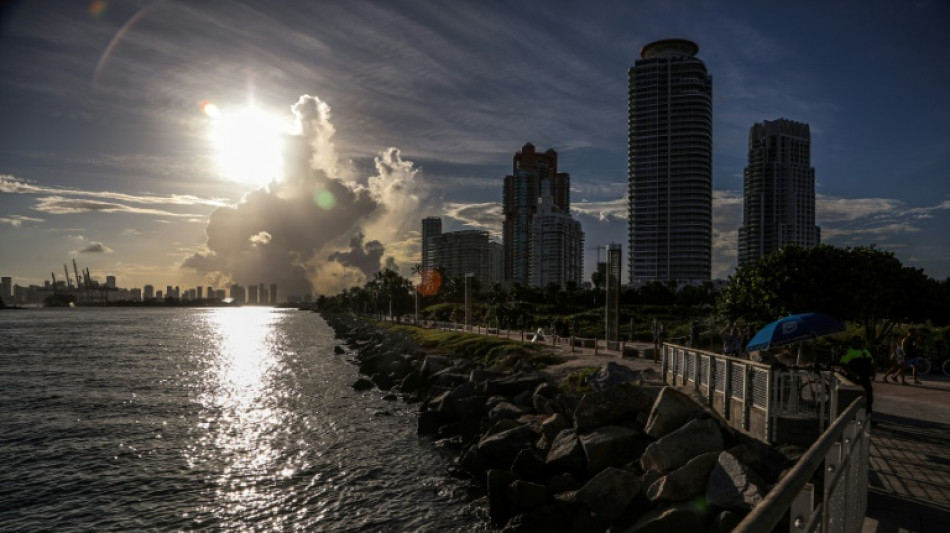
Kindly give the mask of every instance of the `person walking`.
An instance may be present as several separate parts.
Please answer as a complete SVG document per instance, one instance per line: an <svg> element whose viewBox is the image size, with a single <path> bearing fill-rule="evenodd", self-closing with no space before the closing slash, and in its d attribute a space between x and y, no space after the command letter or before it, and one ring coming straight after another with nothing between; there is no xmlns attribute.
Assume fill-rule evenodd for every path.
<svg viewBox="0 0 950 533"><path fill-rule="evenodd" d="M874 373L872 356L867 349L863 338L855 334L850 340L848 345L848 349L842 357L840 362L845 368L850 377L857 383L864 388L866 401L866 412L869 416L872 411L873 398L872 377Z"/></svg>
<svg viewBox="0 0 950 533"><path fill-rule="evenodd" d="M723 353L728 356L734 357L738 357L741 352L742 341L739 329L736 325L724 327L720 333L723 343Z"/></svg>
<svg viewBox="0 0 950 533"><path fill-rule="evenodd" d="M911 368L913 380L914 384L922 384L919 380L918 371L919 360L920 356L916 328L910 328L901 343L901 347L903 352L905 365Z"/></svg>
<svg viewBox="0 0 950 533"><path fill-rule="evenodd" d="M896 384L899 376L901 384L906 384L904 376L904 354L901 345L900 339L898 335L893 335L890 344L890 367L883 376L882 381L886 382L889 378Z"/></svg>

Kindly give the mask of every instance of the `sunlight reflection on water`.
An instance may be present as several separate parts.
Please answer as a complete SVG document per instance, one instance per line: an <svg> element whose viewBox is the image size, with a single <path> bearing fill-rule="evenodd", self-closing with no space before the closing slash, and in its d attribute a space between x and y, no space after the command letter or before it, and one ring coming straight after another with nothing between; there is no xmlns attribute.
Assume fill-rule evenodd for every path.
<svg viewBox="0 0 950 533"><path fill-rule="evenodd" d="M291 475L296 471L292 466L279 464L282 450L274 438L287 414L276 405L278 390L273 386L275 374L279 372L278 329L274 327L281 315L262 308L218 309L203 316L207 322L202 325L212 337L204 388L199 400L204 407L200 420L208 426L199 440L197 462L213 463L218 473L214 480L216 499L210 511L226 521L237 516L262 513L273 500L267 492L274 487L270 480Z"/></svg>

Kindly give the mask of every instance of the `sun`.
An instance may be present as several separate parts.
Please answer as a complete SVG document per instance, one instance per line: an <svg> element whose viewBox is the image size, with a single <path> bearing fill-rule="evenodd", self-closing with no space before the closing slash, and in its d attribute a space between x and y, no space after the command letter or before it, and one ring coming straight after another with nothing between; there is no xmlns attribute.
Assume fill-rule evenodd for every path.
<svg viewBox="0 0 950 533"><path fill-rule="evenodd" d="M222 110L212 103L204 102L201 107L204 114L212 120L212 137L216 151L216 162L219 172L226 177L237 182L257 186L263 186L281 177L282 171L281 140L286 128L278 117L266 113L253 106L248 106L230 110Z"/></svg>

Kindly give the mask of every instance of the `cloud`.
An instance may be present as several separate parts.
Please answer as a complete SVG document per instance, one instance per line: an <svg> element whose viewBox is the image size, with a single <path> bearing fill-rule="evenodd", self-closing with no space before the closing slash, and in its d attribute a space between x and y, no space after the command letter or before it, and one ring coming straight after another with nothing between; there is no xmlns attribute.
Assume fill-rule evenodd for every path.
<svg viewBox="0 0 950 533"><path fill-rule="evenodd" d="M24 222L35 222L37 223L44 222L44 219L19 215L11 215L6 217L0 217L0 224L5 224L9 225L13 227L21 227Z"/></svg>
<svg viewBox="0 0 950 533"><path fill-rule="evenodd" d="M21 179L11 175L0 174L0 192L14 194L52 195L56 198L68 197L91 198L114 200L121 202L146 205L168 205L179 206L202 205L215 207L229 205L228 200L203 198L191 195L170 195L166 196L148 195L134 195L122 193L105 191L87 191L75 189L51 187L38 185L31 181Z"/></svg>
<svg viewBox="0 0 950 533"><path fill-rule="evenodd" d="M210 214L206 228L206 250L193 254L182 262L182 267L239 283L276 282L283 294L301 294L313 291L332 292L365 280L379 270L386 250L385 242L398 241L410 227L415 227L420 199L425 196L425 189L417 179L418 170L394 148L385 149L375 159L375 175L360 179L352 164L343 161L336 150L330 107L317 97L303 94L291 108L296 120L296 134L284 138L284 178L248 194L237 205L220 207Z"/></svg>
<svg viewBox="0 0 950 533"><path fill-rule="evenodd" d="M104 253L109 254L113 253L113 250L102 243L97 241L91 241L87 246L74 253Z"/></svg>
<svg viewBox="0 0 950 533"><path fill-rule="evenodd" d="M488 231L494 237L499 239L502 234L503 218L502 207L500 203L494 202L472 203L463 203L454 202L446 204L443 215L454 219L471 228Z"/></svg>
<svg viewBox="0 0 950 533"><path fill-rule="evenodd" d="M628 217L628 201L625 196L616 200L600 201L588 201L572 202L570 211L594 217L603 222L611 219L618 220L626 220Z"/></svg>
<svg viewBox="0 0 950 533"><path fill-rule="evenodd" d="M137 214L178 217L197 217L201 215L177 213L158 209L136 207L119 203L75 198L66 198L57 196L39 198L33 209L41 212L58 215L93 212L110 213L123 212Z"/></svg>

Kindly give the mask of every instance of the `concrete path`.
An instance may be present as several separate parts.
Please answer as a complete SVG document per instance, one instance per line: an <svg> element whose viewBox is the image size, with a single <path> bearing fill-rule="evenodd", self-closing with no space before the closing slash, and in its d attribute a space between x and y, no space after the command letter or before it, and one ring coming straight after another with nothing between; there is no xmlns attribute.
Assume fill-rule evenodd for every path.
<svg viewBox="0 0 950 533"><path fill-rule="evenodd" d="M922 385L907 385L874 382L875 398L870 456L868 509L862 533L889 533L894 532L925 533L950 532L950 378L929 376L921 377Z"/></svg>

